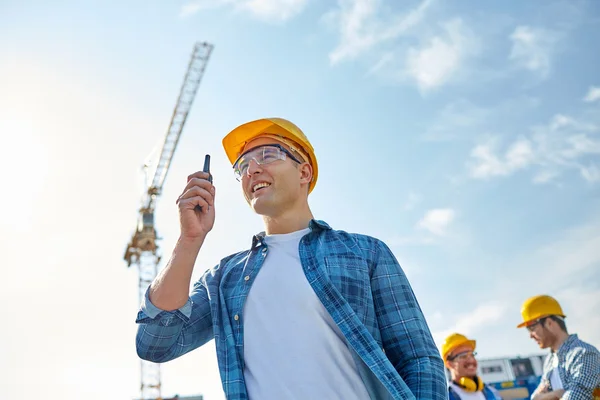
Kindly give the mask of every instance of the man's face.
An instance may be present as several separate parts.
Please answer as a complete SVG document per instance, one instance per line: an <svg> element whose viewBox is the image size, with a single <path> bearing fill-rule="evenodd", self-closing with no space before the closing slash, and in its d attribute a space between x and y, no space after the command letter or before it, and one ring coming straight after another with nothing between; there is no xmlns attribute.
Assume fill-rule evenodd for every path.
<svg viewBox="0 0 600 400"><path fill-rule="evenodd" d="M548 322L544 319L536 321L532 324L528 325L527 328L530 333L530 337L537 342L540 348L543 349L550 347L553 342L554 342L555 336L547 327L546 325Z"/></svg>
<svg viewBox="0 0 600 400"><path fill-rule="evenodd" d="M307 179L306 170L310 176L310 167L305 164L299 164L286 154L286 160L278 160L260 165L253 158L248 162L247 171L241 177L242 188L247 201L257 214L268 216L275 216L294 206L302 196L307 196L306 187ZM258 137L247 144L241 153L251 150L256 150L266 145L278 145L290 151L288 146L270 137ZM291 153L295 156L298 154Z"/></svg>
<svg viewBox="0 0 600 400"><path fill-rule="evenodd" d="M447 361L447 365L450 370L454 372L454 374L457 378L466 377L474 377L477 373L477 366L478 366L473 347L469 345L462 345L453 350L450 356L452 359Z"/></svg>

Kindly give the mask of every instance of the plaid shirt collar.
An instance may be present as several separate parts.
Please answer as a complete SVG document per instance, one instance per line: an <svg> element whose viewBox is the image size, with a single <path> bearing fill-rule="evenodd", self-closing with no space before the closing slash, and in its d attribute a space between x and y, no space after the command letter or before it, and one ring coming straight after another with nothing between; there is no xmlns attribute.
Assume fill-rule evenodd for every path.
<svg viewBox="0 0 600 400"><path fill-rule="evenodd" d="M312 232L317 232L325 230L331 230L332 228L325 222L321 220L312 219L309 223L309 227ZM251 250L253 250L263 245L264 245L264 239L266 235L266 231L263 231L255 235L254 235L252 239Z"/></svg>
<svg viewBox="0 0 600 400"><path fill-rule="evenodd" d="M578 344L579 340L577 334L570 334L564 342L560 345L558 350L557 351L551 350L551 353L556 355L560 357L564 357L565 353L567 353L573 346Z"/></svg>

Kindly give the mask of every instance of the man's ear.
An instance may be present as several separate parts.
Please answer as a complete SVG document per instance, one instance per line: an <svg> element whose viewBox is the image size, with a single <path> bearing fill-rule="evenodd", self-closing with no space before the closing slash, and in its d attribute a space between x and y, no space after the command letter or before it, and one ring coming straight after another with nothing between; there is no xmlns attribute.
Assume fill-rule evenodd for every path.
<svg viewBox="0 0 600 400"><path fill-rule="evenodd" d="M301 182L304 183L308 184L312 181L313 177L313 170L311 165L307 162L303 163L299 167Z"/></svg>
<svg viewBox="0 0 600 400"><path fill-rule="evenodd" d="M444 365L445 363L446 368L450 369L448 370L452 369L451 366L451 361L447 360L444 360Z"/></svg>

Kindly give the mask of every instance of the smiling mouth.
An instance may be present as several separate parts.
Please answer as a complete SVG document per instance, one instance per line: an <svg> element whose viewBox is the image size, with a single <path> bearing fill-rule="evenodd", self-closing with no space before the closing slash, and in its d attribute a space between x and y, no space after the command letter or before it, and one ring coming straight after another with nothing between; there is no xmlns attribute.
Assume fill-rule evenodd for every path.
<svg viewBox="0 0 600 400"><path fill-rule="evenodd" d="M266 187L270 186L270 184L265 182L262 182L257 184L252 187L252 193L254 193Z"/></svg>

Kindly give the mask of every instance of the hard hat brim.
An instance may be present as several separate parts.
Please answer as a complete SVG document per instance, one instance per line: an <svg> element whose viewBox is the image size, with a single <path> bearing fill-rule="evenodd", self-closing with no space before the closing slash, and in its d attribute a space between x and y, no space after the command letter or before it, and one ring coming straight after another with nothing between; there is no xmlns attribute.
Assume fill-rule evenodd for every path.
<svg viewBox="0 0 600 400"><path fill-rule="evenodd" d="M533 319L530 319L521 323L517 325L517 328L521 328L526 327L533 324L536 321L540 319L549 317L553 315L554 315L558 316L562 318L566 318L566 316L561 314L544 314L546 315L541 315Z"/></svg>
<svg viewBox="0 0 600 400"><path fill-rule="evenodd" d="M227 156L231 164L233 164L241 152L247 142L263 133L269 128L275 125L274 123L267 119L261 119L242 124L231 131L223 138L222 143Z"/></svg>

